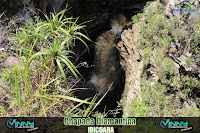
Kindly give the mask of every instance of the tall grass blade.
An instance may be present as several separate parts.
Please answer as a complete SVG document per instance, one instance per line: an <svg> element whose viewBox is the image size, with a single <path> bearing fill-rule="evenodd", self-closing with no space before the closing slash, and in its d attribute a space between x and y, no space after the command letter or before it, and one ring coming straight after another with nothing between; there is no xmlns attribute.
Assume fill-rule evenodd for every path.
<svg viewBox="0 0 200 133"><path fill-rule="evenodd" d="M83 117L85 117L89 116L88 113L89 115L92 109L92 107L93 107L95 102L97 98L97 95L95 95L92 100L91 103L94 103L92 104L90 104L86 110L83 115Z"/></svg>
<svg viewBox="0 0 200 133"><path fill-rule="evenodd" d="M47 50L47 51L38 52L31 56L31 58L27 61L30 62L31 62L32 59L38 56L43 55L52 55L52 51L51 50Z"/></svg>
<svg viewBox="0 0 200 133"><path fill-rule="evenodd" d="M52 97L56 97L66 99L77 102L88 104L94 104L86 101L87 100L83 100L76 98L72 97L63 95L52 95Z"/></svg>
<svg viewBox="0 0 200 133"><path fill-rule="evenodd" d="M56 62L59 68L62 75L66 82L68 82L68 81L66 77L63 69L59 60L60 59L56 59Z"/></svg>
<svg viewBox="0 0 200 133"><path fill-rule="evenodd" d="M0 85L1 88L9 94L14 98L16 99L18 98L7 89Z"/></svg>
<svg viewBox="0 0 200 133"><path fill-rule="evenodd" d="M65 111L66 114L65 115L67 116L71 113L76 109L81 106L83 103L80 103L71 109L71 110L69 110L69 111L67 110L67 111ZM67 112L67 113L66 112Z"/></svg>

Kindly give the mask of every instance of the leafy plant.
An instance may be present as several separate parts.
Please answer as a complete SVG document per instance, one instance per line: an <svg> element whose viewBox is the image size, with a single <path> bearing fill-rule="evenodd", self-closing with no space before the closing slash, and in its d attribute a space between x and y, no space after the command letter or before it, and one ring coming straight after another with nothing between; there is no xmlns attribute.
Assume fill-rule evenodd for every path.
<svg viewBox="0 0 200 133"><path fill-rule="evenodd" d="M77 25L76 23L79 19L68 18L64 17L64 15L67 10L66 9L62 11L55 15L55 14L51 13L49 18L46 14L45 16L47 20L48 21L42 21L38 18L39 17L35 18L35 22L31 22L27 27L18 29L21 31L15 36L24 44L22 48L23 48L23 52L29 59L28 61L30 65L30 61L31 62L33 58L44 55L48 55L51 57L55 67L58 67L65 81L67 81L62 64L63 63L66 65L76 78L78 78L77 74L81 75L73 64L69 59L69 55L74 53L70 50L66 50L65 46L69 49L75 44L73 44L76 39L80 40L84 45L88 48L87 44L86 44L82 38L82 37L85 39L90 40L87 36L81 33L80 30L86 27L82 24ZM45 48L49 50L43 51L41 50Z"/></svg>
<svg viewBox="0 0 200 133"><path fill-rule="evenodd" d="M13 34L14 38L14 42L16 45L16 51L20 60L20 65L15 67L11 70L2 74L3 78L7 80L11 89L0 86L0 87L9 94L12 100L10 101L3 101L7 103L8 107L0 106L0 116L44 116L59 115L57 116L71 115L71 116L83 114L85 112L78 107L82 104L95 104L88 101L88 99L82 100L77 98L72 95L72 90L68 84L71 77L69 77L69 71L78 79L78 75L82 76L81 75L76 68L69 58L74 54L72 49L75 45L75 41L79 40L88 48L86 44L83 39L90 40L87 36L82 33L81 32L85 26L83 24L76 24L79 19L70 18L66 18L65 14L67 10L65 9L57 14L51 13L50 17L46 16L46 21L41 20L38 16L33 19L29 24L19 28L16 34ZM74 105L74 102L78 102L78 105ZM65 113L59 113L66 109ZM68 69L64 69L66 65ZM90 111L91 108L87 110Z"/></svg>

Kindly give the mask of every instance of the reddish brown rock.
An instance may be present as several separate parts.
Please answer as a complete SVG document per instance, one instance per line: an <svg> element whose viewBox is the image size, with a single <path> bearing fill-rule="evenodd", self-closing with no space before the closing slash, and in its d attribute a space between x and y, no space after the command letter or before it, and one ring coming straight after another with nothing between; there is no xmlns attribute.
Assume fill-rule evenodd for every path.
<svg viewBox="0 0 200 133"><path fill-rule="evenodd" d="M19 63L19 59L18 58L13 56L9 56L3 63L3 65L7 66L8 67L14 67L14 64L17 65L21 64Z"/></svg>

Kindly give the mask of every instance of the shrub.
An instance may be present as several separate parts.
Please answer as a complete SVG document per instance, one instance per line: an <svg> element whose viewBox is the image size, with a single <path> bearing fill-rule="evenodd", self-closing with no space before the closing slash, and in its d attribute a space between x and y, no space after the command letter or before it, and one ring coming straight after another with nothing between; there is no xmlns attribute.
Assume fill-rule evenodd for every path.
<svg viewBox="0 0 200 133"><path fill-rule="evenodd" d="M3 78L7 80L10 85L11 89L0 86L3 90L7 92L14 100L8 102L8 109L0 105L0 116L48 116L53 115L64 116L66 115L71 116L75 116L85 113L78 108L83 104L93 104L85 100L81 100L73 97L69 84L70 77L65 75L70 71L77 79L80 74L74 65L69 58L71 54L75 54L70 50L75 44L75 40L80 40L87 48L87 44L82 40L85 39L90 40L87 36L80 32L84 28L84 24L76 24L78 19L70 18L65 18L65 12L68 10L64 10L57 14L51 13L50 17L45 15L47 21L42 21L39 17L35 17L35 20L30 22L29 24L19 28L16 34L13 35L15 44L18 49L16 51L19 57L20 61L20 65L15 67L11 70L2 74ZM74 102L78 102L78 105L74 105ZM66 65L68 69L63 69ZM84 114L88 115L86 114L91 110L89 110Z"/></svg>
<svg viewBox="0 0 200 133"><path fill-rule="evenodd" d="M144 17L143 16L143 13L139 13L136 15L132 16L132 18L131 18L133 23L135 23L139 22L140 18Z"/></svg>
<svg viewBox="0 0 200 133"><path fill-rule="evenodd" d="M153 2L148 2L144 9L144 13L142 15L143 19L141 19L136 15L132 17L134 23L138 23L140 29L139 36L139 46L142 50L143 64L144 62L143 73L141 79L142 84L140 85L141 89L141 93L142 101L135 100L131 107L132 115L130 111L131 116L145 116L141 112L145 112L144 114L147 116L161 117L162 116L187 116L198 116L200 111L197 107L190 107L184 110L182 101L194 101L199 104L198 98L199 100L198 94L194 94L200 84L194 76L188 76L187 73L183 75L177 71L177 67L175 65L174 59L170 58L167 51L168 51L170 45L177 42L181 44L177 50L180 50L176 53L179 54L183 53L186 47L191 47L192 56L186 59L186 64L191 65L194 60L196 64L200 64L200 51L199 47L200 37L199 30L200 24L195 25L196 27L196 31L194 31L192 26L189 30L185 30L181 25L189 26L188 22L182 19L178 19L177 17L167 17L164 12L165 7L158 2ZM190 34L191 30L195 34ZM195 112L197 113L193 114L190 112ZM173 57L176 58L176 55Z"/></svg>

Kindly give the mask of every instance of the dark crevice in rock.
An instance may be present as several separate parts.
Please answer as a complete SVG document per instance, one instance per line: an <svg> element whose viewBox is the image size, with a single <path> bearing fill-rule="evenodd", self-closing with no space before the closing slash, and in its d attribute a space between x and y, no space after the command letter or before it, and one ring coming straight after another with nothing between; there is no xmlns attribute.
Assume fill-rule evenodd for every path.
<svg viewBox="0 0 200 133"><path fill-rule="evenodd" d="M197 79L200 80L200 76L199 78L198 74L199 76L198 72L196 73L192 71L186 71L184 67L181 65L180 64L179 72L180 74L186 76L187 75Z"/></svg>

